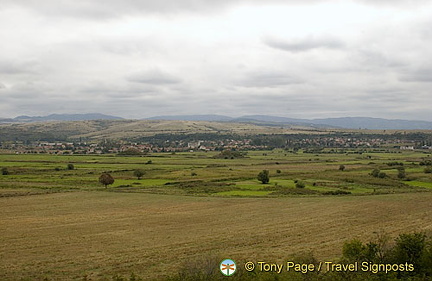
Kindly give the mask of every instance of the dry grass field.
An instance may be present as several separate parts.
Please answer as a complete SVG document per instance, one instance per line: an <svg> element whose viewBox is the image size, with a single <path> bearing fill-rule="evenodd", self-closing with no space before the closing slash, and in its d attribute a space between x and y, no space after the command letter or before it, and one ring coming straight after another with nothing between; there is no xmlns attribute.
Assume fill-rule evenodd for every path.
<svg viewBox="0 0 432 281"><path fill-rule="evenodd" d="M60 121L44 122L22 123L10 123L0 124L0 133L4 135L14 136L15 135L26 135L36 133L42 135L46 134L58 136L67 136L71 139L77 139L81 137L95 140L110 139L121 139L125 137L129 138L169 133L174 134L205 133L224 133L247 134L273 134L271 133L279 134L286 133L290 134L303 133L320 133L318 130L296 126L285 126L284 128L272 126L263 126L255 124L224 122L186 121L156 120L95 120L91 121Z"/></svg>
<svg viewBox="0 0 432 281"><path fill-rule="evenodd" d="M343 242L355 238L366 240L373 238L374 232L384 231L393 237L400 233L416 231L432 231L432 193L428 192L370 196L285 197L275 198L229 198L105 192L97 191L78 191L72 192L0 198L0 280L79 280L110 280L117 274L128 277L133 272L144 279L157 280L175 273L185 262L207 256L229 257L239 261L263 261L276 262L290 260L295 254L312 251L320 260L334 259L340 256Z"/></svg>

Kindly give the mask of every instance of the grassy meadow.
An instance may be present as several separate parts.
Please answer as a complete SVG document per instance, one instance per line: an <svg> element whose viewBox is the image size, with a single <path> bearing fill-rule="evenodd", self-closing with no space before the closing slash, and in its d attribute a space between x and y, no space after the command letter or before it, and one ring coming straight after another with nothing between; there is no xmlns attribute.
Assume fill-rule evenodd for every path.
<svg viewBox="0 0 432 281"><path fill-rule="evenodd" d="M137 157L106 155L22 155L0 154L0 168L7 168L8 175L0 175L0 280L115 280L115 276L129 276L133 273L147 280L161 280L176 273L187 261L208 257L232 258L238 262L265 260L272 262L286 261L300 253L312 252L322 261L338 259L344 241L356 238L363 240L371 239L378 231L394 237L401 233L415 231L432 232L432 174L425 173L420 161L431 158L429 153L412 151L393 151L386 153L358 153L354 150L341 153L329 153L313 154L276 150L272 151L249 151L244 158L224 159L215 158L216 152L158 153ZM115 183L106 188L97 181L102 172L109 172L115 179ZM262 184L256 178L261 170L270 170L270 183ZM373 177L369 174L374 168L386 173L384 178ZM142 169L145 173L141 180L133 176L134 169ZM402 164L406 171L405 179L399 178L397 169ZM299 181L304 183L304 188L295 187ZM74 170L67 169L68 164L73 164Z"/></svg>
<svg viewBox="0 0 432 281"><path fill-rule="evenodd" d="M150 155L137 157L106 155L30 155L0 155L0 167L8 169L8 175L0 176L0 196L82 190L90 191L99 190L122 192L217 196L254 196L277 197L283 195L324 195L336 192L358 195L430 191L432 187L432 174L424 173L424 167L418 164L425 159L430 159L430 154L419 152L395 151L391 153L357 153L353 151L345 153L326 153L318 154L289 152L282 150L272 151L249 151L244 158L219 159L216 152L155 153ZM114 184L105 189L97 180L102 172L109 172L115 179ZM269 170L270 182L264 185L257 180L257 174L263 170ZM378 169L386 174L385 178L376 178L369 175L373 169ZM140 168L145 173L142 179L135 178L133 171ZM405 169L406 178L398 179L398 169L401 165ZM298 181L304 182L305 188L295 188ZM73 165L73 171L67 168L68 163ZM345 170L340 170L341 164Z"/></svg>

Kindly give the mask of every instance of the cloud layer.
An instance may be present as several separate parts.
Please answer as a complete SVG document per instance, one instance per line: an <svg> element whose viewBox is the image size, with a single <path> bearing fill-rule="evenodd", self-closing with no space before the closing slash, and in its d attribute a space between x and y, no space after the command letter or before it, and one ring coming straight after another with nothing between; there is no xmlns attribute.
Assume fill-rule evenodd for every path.
<svg viewBox="0 0 432 281"><path fill-rule="evenodd" d="M406 119L432 120L429 107L432 102L430 91L432 80L432 31L431 27L432 9L431 1L371 1L367 0L337 1L315 0L229 1L162 0L158 1L107 0L102 6L97 0L64 1L4 0L0 9L0 37L3 41L0 56L0 117L13 117L19 115L45 115L53 113L75 113L98 112L132 118L143 118L155 115L202 114L222 114L236 116L247 114L268 114L302 118L320 118L346 116L363 116Z"/></svg>

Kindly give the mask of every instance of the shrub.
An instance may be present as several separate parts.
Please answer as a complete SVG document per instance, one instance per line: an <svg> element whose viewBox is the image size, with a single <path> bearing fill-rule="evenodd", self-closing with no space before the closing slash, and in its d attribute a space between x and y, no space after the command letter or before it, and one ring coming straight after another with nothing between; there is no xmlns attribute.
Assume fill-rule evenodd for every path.
<svg viewBox="0 0 432 281"><path fill-rule="evenodd" d="M74 170L75 168L73 164L69 163L67 166L67 169L70 170Z"/></svg>
<svg viewBox="0 0 432 281"><path fill-rule="evenodd" d="M257 179L263 184L265 184L269 183L270 178L269 177L269 172L268 170L264 170L262 171L257 175Z"/></svg>
<svg viewBox="0 0 432 281"><path fill-rule="evenodd" d="M398 170L398 178L401 179L405 178L406 176L405 168L403 167L399 167Z"/></svg>
<svg viewBox="0 0 432 281"><path fill-rule="evenodd" d="M358 261L362 261L364 256L364 253L366 248L364 244L359 240L358 239L354 239L352 240L344 243L342 251L343 255L343 257L349 261L350 262Z"/></svg>
<svg viewBox="0 0 432 281"><path fill-rule="evenodd" d="M103 173L99 178L99 182L105 186L106 189L107 187L107 186L112 184L114 183L114 179L111 175L107 173Z"/></svg>
<svg viewBox="0 0 432 281"><path fill-rule="evenodd" d="M344 171L345 170L345 166L344 165L340 165L339 168L340 171Z"/></svg>
<svg viewBox="0 0 432 281"><path fill-rule="evenodd" d="M2 167L4 168L1 168L1 171L2 175L8 175L9 173L8 169L6 167Z"/></svg>
<svg viewBox="0 0 432 281"><path fill-rule="evenodd" d="M419 165L424 166L428 166L432 165L432 160L423 160L425 161L421 161L419 164Z"/></svg>
<svg viewBox="0 0 432 281"><path fill-rule="evenodd" d="M134 176L137 177L138 180L142 179L140 178L146 173L141 169L135 169L133 173Z"/></svg>
<svg viewBox="0 0 432 281"><path fill-rule="evenodd" d="M432 173L432 167L427 167L424 169L424 173Z"/></svg>
<svg viewBox="0 0 432 281"><path fill-rule="evenodd" d="M244 158L246 155L246 153L244 152L228 150L225 150L221 152L213 157L213 158L220 159L227 159Z"/></svg>
<svg viewBox="0 0 432 281"><path fill-rule="evenodd" d="M409 273L409 275L424 274L431 274L432 272L430 265L430 263L432 260L432 245L430 239L423 233L410 233L408 234L402 234L395 240L396 244L393 249L394 257L393 263L408 263L414 265L414 272Z"/></svg>
<svg viewBox="0 0 432 281"><path fill-rule="evenodd" d="M325 195L347 195L352 193L349 191L340 190L336 190L334 191L329 191L322 193Z"/></svg>
<svg viewBox="0 0 432 281"><path fill-rule="evenodd" d="M385 172L380 172L378 175L379 178L385 178L387 176Z"/></svg>
<svg viewBox="0 0 432 281"><path fill-rule="evenodd" d="M119 156L135 156L141 155L145 154L143 153L139 150L135 148L129 148L125 150L118 153Z"/></svg>
<svg viewBox="0 0 432 281"><path fill-rule="evenodd" d="M297 181L296 186L295 184L296 188L305 188L305 183L301 181Z"/></svg>
<svg viewBox="0 0 432 281"><path fill-rule="evenodd" d="M393 161L395 162L391 162L385 163L389 166L403 166L404 164L405 163L401 162Z"/></svg>
<svg viewBox="0 0 432 281"><path fill-rule="evenodd" d="M375 177L379 177L380 171L379 169L374 169L371 173L372 176Z"/></svg>

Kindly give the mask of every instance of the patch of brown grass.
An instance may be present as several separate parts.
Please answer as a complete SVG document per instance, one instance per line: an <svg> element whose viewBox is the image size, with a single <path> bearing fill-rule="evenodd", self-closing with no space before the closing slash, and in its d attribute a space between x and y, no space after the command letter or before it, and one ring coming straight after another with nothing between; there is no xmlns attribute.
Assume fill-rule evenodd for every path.
<svg viewBox="0 0 432 281"><path fill-rule="evenodd" d="M352 238L371 239L374 231L384 231L393 236L417 230L432 231L432 193L417 193L375 196L276 198L226 198L194 197L142 194L124 194L104 192L73 192L32 196L0 198L0 276L2 280L37 279L46 277L56 280L81 280L84 275L93 281L119 274L128 276L132 272L152 280L162 276L171 275L187 260L208 254L232 258L236 260L265 260L271 262L286 261L298 253L313 251L319 259L331 259L340 256L343 242Z"/></svg>

